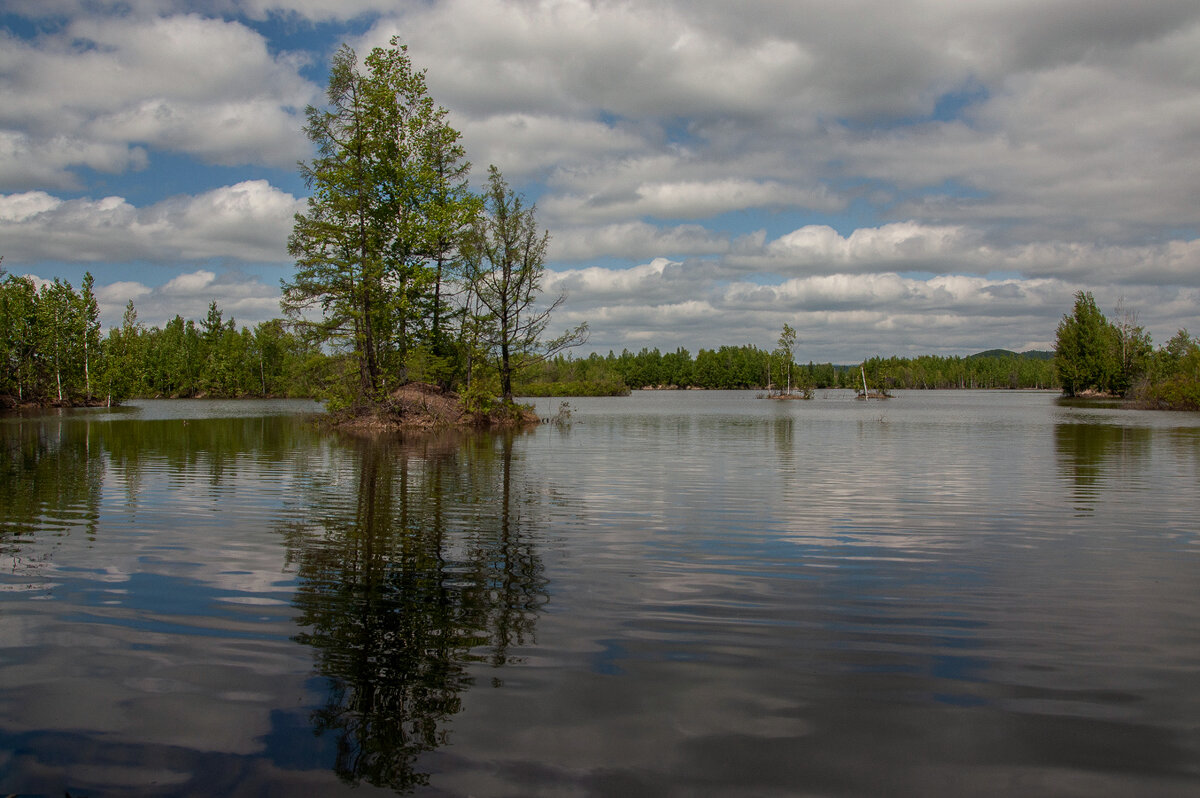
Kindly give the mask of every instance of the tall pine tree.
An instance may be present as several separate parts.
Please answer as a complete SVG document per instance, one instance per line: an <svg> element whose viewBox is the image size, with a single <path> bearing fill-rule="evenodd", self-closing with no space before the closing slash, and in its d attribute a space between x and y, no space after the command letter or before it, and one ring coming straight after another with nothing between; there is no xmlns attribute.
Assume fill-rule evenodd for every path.
<svg viewBox="0 0 1200 798"><path fill-rule="evenodd" d="M353 49L343 45L332 62L326 108L308 107L306 132L317 147L317 156L301 170L312 192L306 213L297 215L288 248L298 264L294 280L284 283L284 308L294 323L307 327L318 341L350 354L357 370L356 400L376 399L406 378L406 360L415 346L440 335L442 279L474 206L465 183L467 168L457 134L445 121L446 112L429 98L423 72L413 69L405 47L393 39L389 48L375 48L360 67Z"/></svg>

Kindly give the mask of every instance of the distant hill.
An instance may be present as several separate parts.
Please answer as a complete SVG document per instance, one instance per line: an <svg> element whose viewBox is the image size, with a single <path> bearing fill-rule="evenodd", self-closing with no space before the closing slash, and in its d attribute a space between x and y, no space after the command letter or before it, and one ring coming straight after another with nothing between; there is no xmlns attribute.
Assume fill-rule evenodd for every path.
<svg viewBox="0 0 1200 798"><path fill-rule="evenodd" d="M1021 353L1003 349L993 349L971 355L967 359L980 358L991 358L1018 357L1037 360L1052 360L1054 356L1054 351L1035 350L1031 350Z"/></svg>

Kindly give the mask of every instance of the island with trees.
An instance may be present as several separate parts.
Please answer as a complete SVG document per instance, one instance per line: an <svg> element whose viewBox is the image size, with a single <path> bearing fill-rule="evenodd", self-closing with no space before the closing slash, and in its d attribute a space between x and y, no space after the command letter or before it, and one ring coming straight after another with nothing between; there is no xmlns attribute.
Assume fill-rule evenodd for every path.
<svg viewBox="0 0 1200 798"><path fill-rule="evenodd" d="M457 132L428 94L424 72L413 68L406 49L394 37L389 48L374 48L361 65L352 49L343 45L332 61L325 108L308 107L306 131L318 154L301 168L311 193L305 213L297 214L288 250L298 263L295 277L283 285L283 309L292 327L320 348L340 354L341 379L328 380L330 406L346 424L517 423L531 419L512 399L516 373L585 339L586 325L548 341L542 337L561 298L545 304L540 294L548 236L537 224L535 210L508 186L497 166L489 167L487 190L478 197L468 187L469 164Z"/></svg>
<svg viewBox="0 0 1200 798"><path fill-rule="evenodd" d="M1139 325L1136 313L1118 308L1116 321L1110 321L1097 306L1092 293L1080 291L1076 294L1073 312L1063 317L1056 331L1056 365L1064 394L1069 397L1121 397L1140 407L1200 411L1200 342L1190 336L1186 329L1180 329L1164 346L1154 350L1148 333Z"/></svg>

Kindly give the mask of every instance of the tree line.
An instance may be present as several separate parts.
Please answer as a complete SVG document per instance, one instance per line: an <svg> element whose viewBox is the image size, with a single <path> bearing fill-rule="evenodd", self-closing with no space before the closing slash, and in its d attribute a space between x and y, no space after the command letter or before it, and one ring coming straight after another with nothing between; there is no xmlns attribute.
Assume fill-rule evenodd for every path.
<svg viewBox="0 0 1200 798"><path fill-rule="evenodd" d="M1025 388L1056 388L1059 384L1052 359L1006 352L969 356L872 357L858 364L795 363L784 345L771 351L752 345L700 349L694 356L684 347L665 353L654 347L603 355L596 353L580 358L562 354L525 373L519 392L524 395L617 394L644 388L765 389L789 386L802 390L820 388L859 389L864 372L872 389Z"/></svg>
<svg viewBox="0 0 1200 798"><path fill-rule="evenodd" d="M337 362L278 318L241 329L212 302L205 318L198 321L175 316L162 327L140 324L132 301L127 305L121 325L102 333L92 276L88 273L77 291L69 282L58 279L39 287L29 277L9 276L0 281L0 394L20 403L69 406L118 403L132 397L247 397L318 396L330 381Z"/></svg>
<svg viewBox="0 0 1200 798"><path fill-rule="evenodd" d="M1113 323L1098 309L1091 293L1079 292L1073 311L1058 326L1053 359L998 350L973 356L872 357L855 364L794 363L794 339L785 327L776 350L749 345L701 349L694 356L685 348L664 352L654 348L578 357L562 352L549 357L514 355L514 395L617 395L644 388L763 389L789 384L797 388L859 388L863 373L873 388L893 389L1002 388L1061 388L1067 396L1098 394L1127 397L1148 406L1200 409L1200 343L1182 329L1157 351L1132 312ZM212 301L203 320L185 319L177 315L160 327L141 324L133 301L128 302L121 325L102 332L92 276L86 274L78 290L60 278L38 286L31 278L5 274L0 268L0 394L18 402L71 405L118 402L131 397L328 397L356 376L359 363L351 354L330 349L304 327L279 318L240 328ZM436 373L436 366L413 359L413 369ZM497 379L485 383L498 392Z"/></svg>
<svg viewBox="0 0 1200 798"><path fill-rule="evenodd" d="M1056 331L1055 362L1065 395L1072 396L1095 394L1124 397L1149 407L1200 410L1200 342L1190 336L1186 329L1180 329L1162 348L1154 349L1150 336L1138 322L1137 313L1118 306L1115 321L1110 321L1098 307L1091 293L1081 291L1076 294L1072 314L1064 315Z"/></svg>

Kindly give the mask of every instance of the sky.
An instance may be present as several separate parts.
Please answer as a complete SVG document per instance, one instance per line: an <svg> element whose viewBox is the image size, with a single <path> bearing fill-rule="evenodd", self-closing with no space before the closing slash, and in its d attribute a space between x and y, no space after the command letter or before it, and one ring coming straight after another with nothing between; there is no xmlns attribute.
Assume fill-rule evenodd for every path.
<svg viewBox="0 0 1200 798"><path fill-rule="evenodd" d="M95 278L104 324L117 325L129 299L147 326L173 317L202 318L212 300L241 327L279 316L280 283L294 274L285 243L307 194L296 164L313 156L303 128L305 106L322 104L330 56L345 42L362 56L398 35L465 144L477 188L493 163L537 209L538 223L550 233L545 290L566 295L550 332L588 322L590 351L775 346L784 323L796 328L798 361L853 363L871 356L964 355L992 348L1051 349L1057 324L1082 289L1112 318L1136 317L1160 346L1181 327L1200 335L1200 5L1193 0L844 0L638 0L0 0L0 268L41 280Z"/></svg>

